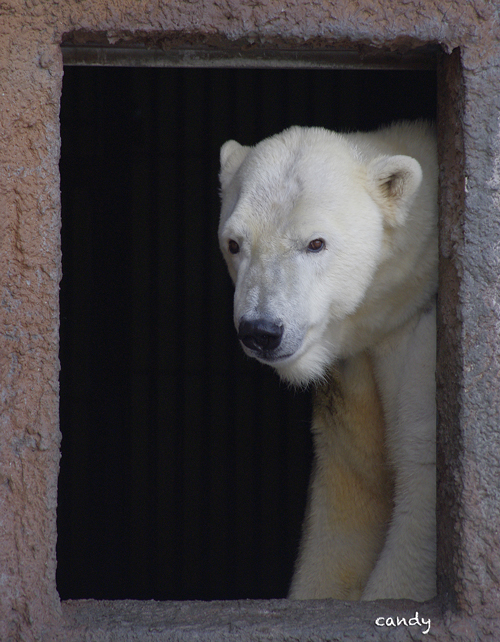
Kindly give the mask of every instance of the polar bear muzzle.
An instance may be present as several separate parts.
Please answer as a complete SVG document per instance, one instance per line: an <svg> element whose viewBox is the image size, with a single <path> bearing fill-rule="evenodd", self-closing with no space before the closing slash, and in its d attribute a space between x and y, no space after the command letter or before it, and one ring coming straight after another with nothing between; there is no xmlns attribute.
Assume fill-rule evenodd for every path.
<svg viewBox="0 0 500 642"><path fill-rule="evenodd" d="M239 325L238 332L238 338L247 348L260 355L266 354L267 355L279 347L283 334L283 325L278 325L271 320L266 318L260 318L253 320L242 318Z"/></svg>

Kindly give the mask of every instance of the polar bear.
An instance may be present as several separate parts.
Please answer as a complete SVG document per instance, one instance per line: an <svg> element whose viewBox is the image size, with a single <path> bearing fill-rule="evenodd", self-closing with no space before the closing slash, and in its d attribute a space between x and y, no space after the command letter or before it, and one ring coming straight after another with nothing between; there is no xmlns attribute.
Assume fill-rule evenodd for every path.
<svg viewBox="0 0 500 642"><path fill-rule="evenodd" d="M290 592L290 598L386 599L405 598L423 601L435 596L435 368L437 265L437 159L435 134L431 124L400 122L370 133L339 134L320 128L291 128L250 148L228 140L221 149L221 211L218 241L235 285L234 322L245 353L274 368L284 380L300 387L313 383L316 389L313 418L315 462L302 541Z"/></svg>

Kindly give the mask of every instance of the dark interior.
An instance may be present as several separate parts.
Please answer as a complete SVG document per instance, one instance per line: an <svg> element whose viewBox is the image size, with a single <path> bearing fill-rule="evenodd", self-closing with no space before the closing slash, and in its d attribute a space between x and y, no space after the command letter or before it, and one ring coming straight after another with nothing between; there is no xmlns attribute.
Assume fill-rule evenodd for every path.
<svg viewBox="0 0 500 642"><path fill-rule="evenodd" d="M61 110L62 149L61 160L63 280L61 286L61 428L63 437L58 509L57 582L61 598L135 599L226 599L286 597L297 552L311 466L310 392L287 389L272 371L245 357L237 341L232 319L232 286L217 245L218 208L218 149L229 137L250 145L291 125L315 125L343 131L374 128L397 119L436 118L436 75L430 71L349 71L109 68L66 67Z"/></svg>

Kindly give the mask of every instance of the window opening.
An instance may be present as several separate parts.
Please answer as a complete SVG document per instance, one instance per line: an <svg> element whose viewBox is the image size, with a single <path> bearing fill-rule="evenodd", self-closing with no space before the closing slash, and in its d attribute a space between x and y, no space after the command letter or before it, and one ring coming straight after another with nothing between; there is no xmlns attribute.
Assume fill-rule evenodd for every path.
<svg viewBox="0 0 500 642"><path fill-rule="evenodd" d="M314 125L339 130L368 130L397 119L435 118L436 80L434 71L170 69L65 67L61 115L62 154L61 159L63 274L61 290L61 428L63 434L58 516L58 589L62 598L135 599L225 599L286 597L299 542L311 462L309 393L293 392L280 385L274 373L242 355L232 323L232 287L217 246L218 198L218 149L229 137L250 145L291 125Z"/></svg>

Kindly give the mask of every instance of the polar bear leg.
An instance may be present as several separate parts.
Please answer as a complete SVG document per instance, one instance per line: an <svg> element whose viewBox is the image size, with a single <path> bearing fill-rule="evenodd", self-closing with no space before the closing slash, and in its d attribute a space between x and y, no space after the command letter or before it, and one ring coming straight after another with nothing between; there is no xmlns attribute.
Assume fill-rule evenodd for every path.
<svg viewBox="0 0 500 642"><path fill-rule="evenodd" d="M317 392L314 405L313 430L315 453L315 467L310 487L310 497L301 548L289 596L295 599L331 598L344 599L359 599L383 545L392 509L392 476L386 460L385 431L382 407L376 386L371 360L365 352L339 364L328 380Z"/></svg>
<svg viewBox="0 0 500 642"><path fill-rule="evenodd" d="M363 600L405 598L423 601L430 599L436 594L435 562L436 548L435 491L436 484L435 463L435 436L436 418L435 395L436 322L434 305L432 310L422 313L419 319L404 331L388 339L373 352L376 374L383 401L387 426L387 439L389 456L395 470L395 508L383 550L362 596Z"/></svg>

